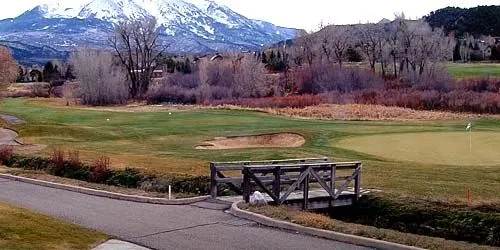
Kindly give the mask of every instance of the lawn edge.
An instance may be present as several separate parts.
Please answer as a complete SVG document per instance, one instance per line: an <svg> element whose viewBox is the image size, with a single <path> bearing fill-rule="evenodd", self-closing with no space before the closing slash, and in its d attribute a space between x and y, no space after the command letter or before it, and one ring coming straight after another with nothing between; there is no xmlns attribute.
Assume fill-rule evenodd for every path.
<svg viewBox="0 0 500 250"><path fill-rule="evenodd" d="M237 217L253 221L266 226L288 230L290 230L305 234L342 242L351 244L379 249L396 250L421 250L422 248L384 241L370 238L347 234L331 231L308 227L302 226L297 224L275 219L263 215L240 209L238 205L244 202L242 200L237 202L233 203L230 210L231 214Z"/></svg>
<svg viewBox="0 0 500 250"><path fill-rule="evenodd" d="M47 187L85 194L119 200L129 201L141 203L145 203L165 205L187 205L198 202L206 200L210 198L210 196L202 196L189 198L170 200L163 198L158 198L133 195L121 194L112 192L93 189L88 188L62 184L39 180L23 177L7 174L0 174L0 178L26 183Z"/></svg>

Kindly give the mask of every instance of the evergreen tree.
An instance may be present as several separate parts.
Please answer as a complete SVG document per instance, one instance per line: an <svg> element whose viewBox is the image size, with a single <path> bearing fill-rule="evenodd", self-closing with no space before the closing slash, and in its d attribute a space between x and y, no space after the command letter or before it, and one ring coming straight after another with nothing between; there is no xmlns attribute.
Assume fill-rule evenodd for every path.
<svg viewBox="0 0 500 250"><path fill-rule="evenodd" d="M262 52L262 63L264 64L268 64L267 56L265 52Z"/></svg>
<svg viewBox="0 0 500 250"><path fill-rule="evenodd" d="M457 41L457 42L454 49L453 54L453 60L454 62L459 61L461 60L460 49L461 45L459 41Z"/></svg>
<svg viewBox="0 0 500 250"><path fill-rule="evenodd" d="M495 61L500 61L500 46L498 45L493 45L491 49L491 53L490 60Z"/></svg>
<svg viewBox="0 0 500 250"><path fill-rule="evenodd" d="M65 73L64 78L68 80L72 80L76 79L76 78L74 74L74 66L71 64L69 64L67 68Z"/></svg>
<svg viewBox="0 0 500 250"><path fill-rule="evenodd" d="M19 66L18 70L19 74L18 77L17 82L22 82L24 81L24 77L25 75L24 70L22 66Z"/></svg>
<svg viewBox="0 0 500 250"><path fill-rule="evenodd" d="M272 50L270 55L269 58L268 62L269 64L273 64L275 60L275 56L276 58L274 51L275 50Z"/></svg>
<svg viewBox="0 0 500 250"><path fill-rule="evenodd" d="M53 80L57 80L61 78L61 73L60 73L57 65L53 66L55 65L50 61L48 62L47 62L43 70L43 81L45 82L49 82Z"/></svg>
<svg viewBox="0 0 500 250"><path fill-rule="evenodd" d="M188 74L192 73L191 64L190 60L188 59L190 58L186 58L186 59L184 63L183 72L184 74Z"/></svg>

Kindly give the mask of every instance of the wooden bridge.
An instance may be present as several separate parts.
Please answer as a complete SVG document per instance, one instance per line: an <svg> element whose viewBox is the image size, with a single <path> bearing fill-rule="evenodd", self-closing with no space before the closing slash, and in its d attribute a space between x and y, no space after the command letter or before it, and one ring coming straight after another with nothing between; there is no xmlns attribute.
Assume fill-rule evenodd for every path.
<svg viewBox="0 0 500 250"><path fill-rule="evenodd" d="M211 194L213 198L217 197L219 186L224 185L239 195L248 203L253 192L258 190L264 193L272 204L302 204L302 209L306 210L325 207L350 205L358 200L362 194L361 184L362 162L336 162L328 158L309 158L307 159L297 159L270 161L223 162L211 162ZM227 197L222 199L234 201L235 197Z"/></svg>

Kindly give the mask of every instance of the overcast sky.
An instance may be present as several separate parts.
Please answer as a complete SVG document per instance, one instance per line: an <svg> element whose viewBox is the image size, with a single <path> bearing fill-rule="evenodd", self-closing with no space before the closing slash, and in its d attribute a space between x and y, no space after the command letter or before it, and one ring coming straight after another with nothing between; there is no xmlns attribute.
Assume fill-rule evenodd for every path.
<svg viewBox="0 0 500 250"><path fill-rule="evenodd" d="M288 27L301 28L308 30L313 30L317 28L320 23L327 24L343 24L364 22L371 21L378 21L384 18L392 19L395 13L399 13L404 12L407 17L415 18L423 16L434 10L448 6L467 7L471 7L479 5L500 5L500 0L214 0L228 6L237 12L251 18L269 21L275 24ZM17 0L9 4L5 2L0 10L0 19L12 17L16 16L40 3L55 2L56 0ZM83 0L58 0L68 2L80 2Z"/></svg>

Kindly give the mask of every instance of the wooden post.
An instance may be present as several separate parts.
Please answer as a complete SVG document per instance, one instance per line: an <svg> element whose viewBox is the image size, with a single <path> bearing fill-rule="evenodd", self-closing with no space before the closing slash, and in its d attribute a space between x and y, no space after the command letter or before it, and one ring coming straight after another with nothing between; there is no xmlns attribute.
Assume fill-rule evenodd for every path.
<svg viewBox="0 0 500 250"><path fill-rule="evenodd" d="M308 208L309 186L310 173L309 175L308 173L303 182L303 201L302 208L303 210L307 210Z"/></svg>
<svg viewBox="0 0 500 250"><path fill-rule="evenodd" d="M248 167L244 167L243 170L243 181L242 185L243 193L243 197L245 202L248 203L250 202L251 190L250 176L249 172Z"/></svg>
<svg viewBox="0 0 500 250"><path fill-rule="evenodd" d="M361 182L362 164L360 163L358 163L356 169L360 168L359 169L359 170L355 179L355 194L354 201L358 201L360 197Z"/></svg>
<svg viewBox="0 0 500 250"><path fill-rule="evenodd" d="M281 169L280 167L276 167L274 170L273 175L274 173L273 191L273 192L278 199L280 198L281 184ZM276 202L279 203L279 200Z"/></svg>
<svg viewBox="0 0 500 250"><path fill-rule="evenodd" d="M210 163L211 178L210 185L210 191L212 199L217 197L217 193L218 191L216 177L217 179L217 173L216 168L214 163Z"/></svg>
<svg viewBox="0 0 500 250"><path fill-rule="evenodd" d="M333 163L331 166L330 181L330 188L334 194L336 194L336 190L335 192L336 186L335 187L336 177L336 167ZM333 198L329 198L330 202L329 203L330 208L332 207L334 200Z"/></svg>

